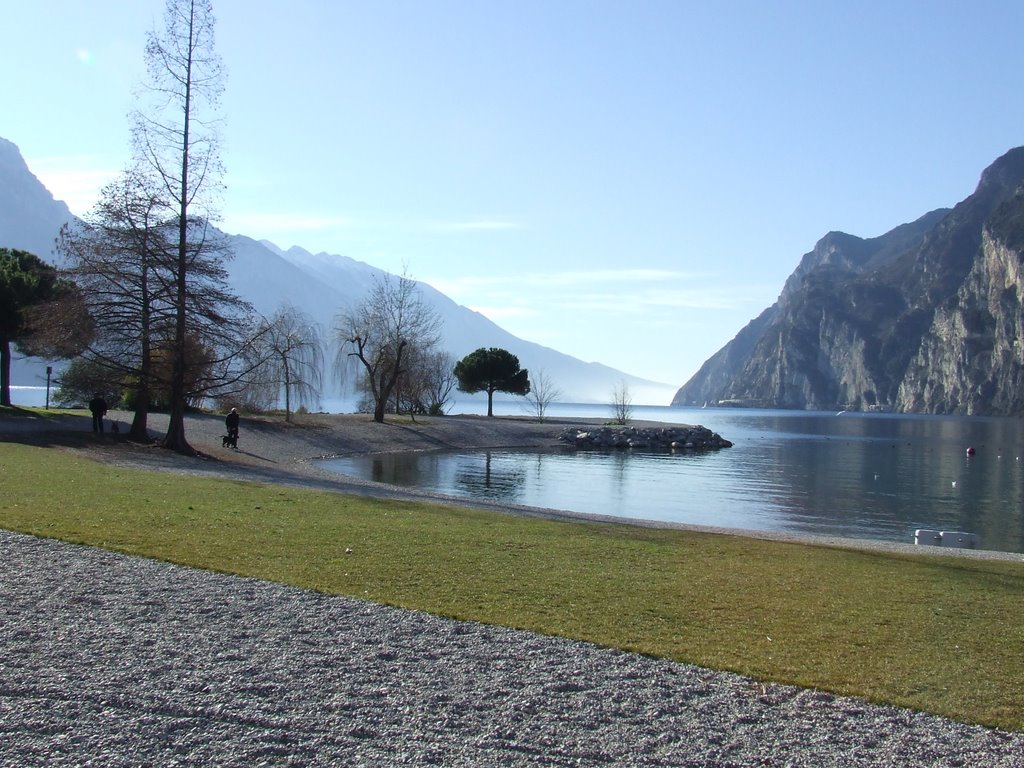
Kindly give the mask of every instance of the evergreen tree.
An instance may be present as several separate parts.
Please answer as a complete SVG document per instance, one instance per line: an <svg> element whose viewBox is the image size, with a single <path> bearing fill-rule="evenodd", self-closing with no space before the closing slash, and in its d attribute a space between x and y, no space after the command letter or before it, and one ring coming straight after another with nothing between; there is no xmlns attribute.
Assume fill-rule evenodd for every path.
<svg viewBox="0 0 1024 768"><path fill-rule="evenodd" d="M500 348L479 348L457 363L454 371L457 378L459 390L469 393L484 391L488 394L488 417L493 416L493 394L497 391L524 396L530 392L530 383L527 369L521 369L518 357L510 352Z"/></svg>
<svg viewBox="0 0 1024 768"><path fill-rule="evenodd" d="M0 405L11 406L10 388L12 344L18 344L27 340L32 332L27 320L27 310L53 298L57 284L57 271L34 255L25 251L0 248Z"/></svg>

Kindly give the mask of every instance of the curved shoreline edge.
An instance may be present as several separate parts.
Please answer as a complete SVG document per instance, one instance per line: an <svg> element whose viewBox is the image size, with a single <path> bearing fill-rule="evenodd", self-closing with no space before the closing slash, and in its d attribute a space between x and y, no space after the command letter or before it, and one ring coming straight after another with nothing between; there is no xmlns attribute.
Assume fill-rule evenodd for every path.
<svg viewBox="0 0 1024 768"><path fill-rule="evenodd" d="M291 425L279 417L244 417L238 452L222 447L223 417L196 412L186 416L186 435L202 456L187 457L122 439L132 414L112 411L109 416L124 425L121 436L93 436L88 415L51 418L0 418L0 439L32 443L47 435L47 445L62 445L56 436L64 437L63 447L93 459L122 466L244 480L377 497L441 503L468 508L559 520L681 530L825 547L881 551L926 556L1024 562L1024 554L998 551L926 546L880 540L712 526L595 514L486 501L389 485L328 471L319 466L318 459L347 455L466 449L565 450L561 435L570 427L592 428L606 423L601 419L552 418L540 423L533 417L454 415L440 417L392 418L378 425L366 414L312 414L297 416ZM152 413L149 424L154 438L166 429L166 415ZM678 428L686 425L636 421L636 426Z"/></svg>

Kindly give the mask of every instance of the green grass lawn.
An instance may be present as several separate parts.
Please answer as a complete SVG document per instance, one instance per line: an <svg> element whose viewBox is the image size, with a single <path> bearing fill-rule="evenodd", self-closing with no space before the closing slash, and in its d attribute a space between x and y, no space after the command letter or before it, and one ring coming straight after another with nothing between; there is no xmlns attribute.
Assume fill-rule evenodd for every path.
<svg viewBox="0 0 1024 768"><path fill-rule="evenodd" d="M0 527L228 573L234 573L466 619L529 629L724 670L916 708L970 722L1024 731L1024 563L848 550L628 526L546 521L430 504L389 501L283 487L114 468L52 450L0 442Z"/></svg>

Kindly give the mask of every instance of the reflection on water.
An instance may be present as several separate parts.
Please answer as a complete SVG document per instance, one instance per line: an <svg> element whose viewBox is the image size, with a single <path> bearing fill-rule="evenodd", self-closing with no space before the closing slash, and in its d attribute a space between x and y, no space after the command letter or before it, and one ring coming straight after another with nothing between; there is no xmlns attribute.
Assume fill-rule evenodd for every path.
<svg viewBox="0 0 1024 768"><path fill-rule="evenodd" d="M912 542L914 528L961 530L979 534L983 548L1024 552L1024 437L1019 419L978 419L851 414L810 414L801 412L665 409L637 417L702 424L735 442L733 448L705 454L662 454L581 452L528 453L512 451L459 452L337 459L326 462L332 470L388 483L501 502L615 516L706 525ZM966 447L975 446L977 455L967 458Z"/></svg>

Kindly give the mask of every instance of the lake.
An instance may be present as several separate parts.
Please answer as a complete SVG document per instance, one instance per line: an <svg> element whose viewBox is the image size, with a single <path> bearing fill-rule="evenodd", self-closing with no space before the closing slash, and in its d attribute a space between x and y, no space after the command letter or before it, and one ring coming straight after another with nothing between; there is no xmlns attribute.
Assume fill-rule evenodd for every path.
<svg viewBox="0 0 1024 768"><path fill-rule="evenodd" d="M506 450L442 452L330 459L324 466L339 473L463 497L594 514L701 525L913 543L915 529L957 530L978 534L981 548L1024 553L1024 422L1016 418L974 418L878 414L634 406L633 419L704 425L733 442L734 447L704 454L651 454L635 452L529 452ZM551 417L610 417L609 406L557 404L548 412ZM523 414L517 405L496 403L496 413Z"/></svg>
<svg viewBox="0 0 1024 768"><path fill-rule="evenodd" d="M342 458L324 461L325 466L339 473L470 498L595 514L700 525L911 542L916 528L965 531L979 535L981 548L1024 554L1024 420L1017 418L974 418L907 415L634 406L633 419L703 425L735 443L732 448L704 454L480 451ZM609 405L553 404L548 415L560 418L611 418ZM46 387L12 387L12 400L19 405L43 405ZM486 413L486 401L466 398L452 402L452 413ZM525 412L520 401L495 401L495 414L522 416ZM350 411L351 403L339 400L324 404L329 411ZM975 447L975 456L967 457L967 447Z"/></svg>

